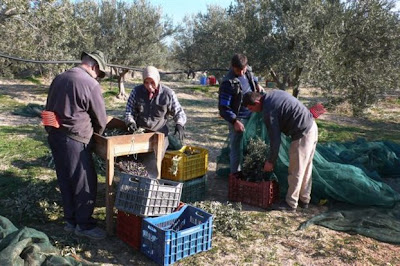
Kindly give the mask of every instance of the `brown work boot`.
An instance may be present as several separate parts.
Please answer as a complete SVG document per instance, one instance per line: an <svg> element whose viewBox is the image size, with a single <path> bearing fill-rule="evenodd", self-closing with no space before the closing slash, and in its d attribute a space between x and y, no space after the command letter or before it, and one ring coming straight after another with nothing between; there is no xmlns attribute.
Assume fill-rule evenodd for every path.
<svg viewBox="0 0 400 266"><path fill-rule="evenodd" d="M305 203L299 200L298 205L300 208L304 209L308 209L309 207L309 203Z"/></svg>

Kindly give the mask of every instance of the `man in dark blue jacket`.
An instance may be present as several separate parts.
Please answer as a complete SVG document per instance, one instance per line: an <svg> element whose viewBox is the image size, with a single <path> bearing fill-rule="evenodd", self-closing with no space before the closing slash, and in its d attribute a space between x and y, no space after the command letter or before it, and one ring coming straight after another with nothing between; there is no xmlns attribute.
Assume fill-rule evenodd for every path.
<svg viewBox="0 0 400 266"><path fill-rule="evenodd" d="M270 142L270 154L268 159L264 165L264 171L269 172L273 171L274 167L278 158L279 150L281 142L281 133L291 137L291 142L289 151L288 184L288 189L285 201L277 205L273 205L273 209L292 211L296 211L298 205L303 208L307 208L311 198L312 174L313 159L318 139L318 128L314 120L312 113L296 98L284 91L280 90L274 90L264 95L254 92L244 95L243 103L251 112L263 112L263 119L268 131Z"/></svg>
<svg viewBox="0 0 400 266"><path fill-rule="evenodd" d="M230 173L236 173L242 170L240 165L242 141L243 133L245 129L245 125L250 117L251 113L242 103L243 96L248 92L257 91L262 91L263 89L255 80L248 65L248 61L246 56L242 54L236 54L232 57L231 64L231 68L221 84L219 90L219 100L218 107L220 116L228 122L229 130L230 152Z"/></svg>

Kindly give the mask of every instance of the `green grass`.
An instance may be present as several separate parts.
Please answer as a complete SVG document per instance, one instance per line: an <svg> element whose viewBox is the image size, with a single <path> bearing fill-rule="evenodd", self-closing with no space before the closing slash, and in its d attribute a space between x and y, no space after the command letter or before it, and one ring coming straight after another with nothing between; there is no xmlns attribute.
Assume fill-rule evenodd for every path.
<svg viewBox="0 0 400 266"><path fill-rule="evenodd" d="M44 175L48 175L52 172L48 167L49 160L51 159L49 152L49 150L45 144L46 139L46 135L43 128L38 126L19 126L21 127L0 126L0 162L2 166L0 173L0 198L3 198L8 195L21 185L30 180Z"/></svg>
<svg viewBox="0 0 400 266"><path fill-rule="evenodd" d="M197 86L195 87L187 88L193 91L197 91L205 93L208 93L210 91L210 87L208 86Z"/></svg>
<svg viewBox="0 0 400 266"><path fill-rule="evenodd" d="M34 222L44 222L51 220L58 219L61 212L59 205L54 203L60 200L60 197L56 190L55 174L53 169L49 165L50 158L49 150L46 145L46 134L43 128L39 126L0 126L0 162L2 166L0 173L0 214L5 216L17 224L24 223L28 224Z"/></svg>
<svg viewBox="0 0 400 266"><path fill-rule="evenodd" d="M318 122L317 120L319 135L319 142L324 142L331 141L338 142L345 141L349 141L357 139L359 137L365 137L365 130L359 129L361 128L346 126L341 126L335 123L319 120Z"/></svg>
<svg viewBox="0 0 400 266"><path fill-rule="evenodd" d="M364 138L369 141L392 140L390 141L400 142L400 125L388 123L380 122L382 121L370 123L368 125L358 126L348 126L338 125L337 123L324 121L322 120L317 120L318 127L319 133L319 142L334 142L353 141L359 138Z"/></svg>
<svg viewBox="0 0 400 266"><path fill-rule="evenodd" d="M27 80L35 84L40 85L42 84L40 80L40 79L37 78L33 76L31 76L24 79Z"/></svg>
<svg viewBox="0 0 400 266"><path fill-rule="evenodd" d="M15 100L9 95L0 95L0 111L3 112L12 111L16 109L24 106L24 104L22 104Z"/></svg>
<svg viewBox="0 0 400 266"><path fill-rule="evenodd" d="M47 143L47 134L41 126L0 126L0 163L2 167L0 171L0 215L5 216L16 224L28 224L38 222L45 222L51 220L59 220L62 216L62 211L60 207L61 196L57 189L56 175ZM105 220L105 210L99 208L96 212L95 216L101 219ZM100 169L99 182L105 182L104 173Z"/></svg>
<svg viewBox="0 0 400 266"><path fill-rule="evenodd" d="M109 99L111 100L119 94L119 89L116 87L112 87L111 89L109 88L104 87L105 89L104 93L103 91L103 96L105 100Z"/></svg>
<svg viewBox="0 0 400 266"><path fill-rule="evenodd" d="M185 90L189 90L193 92L198 92L202 93L206 96L208 97L212 97L212 94L218 92L218 85L210 85L208 86L197 86L189 87L185 88Z"/></svg>

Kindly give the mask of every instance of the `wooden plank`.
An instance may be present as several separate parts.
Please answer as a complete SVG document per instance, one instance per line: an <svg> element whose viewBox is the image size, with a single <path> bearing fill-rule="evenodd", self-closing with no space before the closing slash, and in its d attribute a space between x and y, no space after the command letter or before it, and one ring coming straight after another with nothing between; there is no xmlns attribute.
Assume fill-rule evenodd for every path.
<svg viewBox="0 0 400 266"><path fill-rule="evenodd" d="M148 142L144 143L126 144L124 144L114 145L114 155L115 157L119 156L130 155L128 154L144 153L152 151L152 145Z"/></svg>
<svg viewBox="0 0 400 266"><path fill-rule="evenodd" d="M160 179L161 177L161 171L162 157L164 146L164 138L165 138L164 134L158 133L156 136L156 138L153 138L152 147L153 145L154 152L156 156L157 162L157 168L158 172L157 179Z"/></svg>

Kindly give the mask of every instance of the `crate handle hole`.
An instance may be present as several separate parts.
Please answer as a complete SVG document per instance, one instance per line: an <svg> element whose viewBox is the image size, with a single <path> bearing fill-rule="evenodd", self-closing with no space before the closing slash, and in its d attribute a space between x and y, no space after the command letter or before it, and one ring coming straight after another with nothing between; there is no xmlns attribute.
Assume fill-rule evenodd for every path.
<svg viewBox="0 0 400 266"><path fill-rule="evenodd" d="M148 229L154 232L155 233L158 231L153 227L149 225L148 224Z"/></svg>
<svg viewBox="0 0 400 266"><path fill-rule="evenodd" d="M131 177L130 176L129 181L132 182L138 183L139 181L140 180L136 177Z"/></svg>
<svg viewBox="0 0 400 266"><path fill-rule="evenodd" d="M205 217L199 212L197 211L196 210L195 214L200 217L203 218Z"/></svg>

